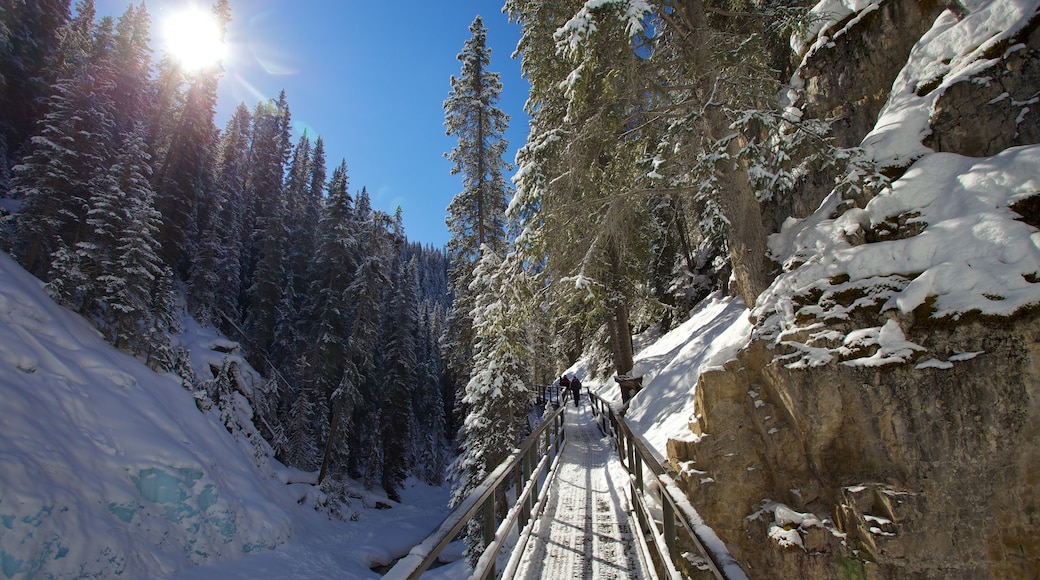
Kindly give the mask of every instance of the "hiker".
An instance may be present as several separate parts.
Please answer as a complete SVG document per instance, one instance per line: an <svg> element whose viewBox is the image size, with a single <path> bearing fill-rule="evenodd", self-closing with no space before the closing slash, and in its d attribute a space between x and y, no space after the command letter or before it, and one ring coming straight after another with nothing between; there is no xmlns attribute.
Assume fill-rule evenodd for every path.
<svg viewBox="0 0 1040 580"><path fill-rule="evenodd" d="M580 393L581 384L576 375L574 378L569 381L569 386L571 391L573 395L574 403L575 407L578 407L579 403Z"/></svg>
<svg viewBox="0 0 1040 580"><path fill-rule="evenodd" d="M562 374L560 378L556 382L557 388L555 393L556 397L557 405L559 405L561 397L566 397L566 394L570 386L570 380L566 374Z"/></svg>

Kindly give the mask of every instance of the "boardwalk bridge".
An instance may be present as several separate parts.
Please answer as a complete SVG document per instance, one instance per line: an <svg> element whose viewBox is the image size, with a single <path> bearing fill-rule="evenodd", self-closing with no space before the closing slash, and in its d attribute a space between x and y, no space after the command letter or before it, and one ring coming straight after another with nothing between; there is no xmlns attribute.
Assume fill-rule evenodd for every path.
<svg viewBox="0 0 1040 580"><path fill-rule="evenodd" d="M434 531L388 571L384 578L399 580L420 578L474 517L481 516L484 551L469 577L477 579L510 578L540 579L545 578L647 579L658 578L746 578L724 547L705 526L674 481L674 472L661 463L606 403L589 391L586 404L576 407L561 404L558 391L545 394L554 405L543 421Z"/></svg>

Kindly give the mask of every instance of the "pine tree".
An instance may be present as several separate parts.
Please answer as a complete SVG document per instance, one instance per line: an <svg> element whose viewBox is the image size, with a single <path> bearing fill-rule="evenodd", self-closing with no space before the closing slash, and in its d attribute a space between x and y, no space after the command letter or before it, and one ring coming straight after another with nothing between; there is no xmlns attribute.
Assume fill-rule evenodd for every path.
<svg viewBox="0 0 1040 580"><path fill-rule="evenodd" d="M4 111L0 118L0 193L7 191L9 184L3 177L9 174L10 165L34 131L34 126L43 116L45 103L58 70L55 65L63 31L69 16L69 0L39 0L31 2L4 0L0 5L0 111Z"/></svg>
<svg viewBox="0 0 1040 580"><path fill-rule="evenodd" d="M452 173L462 175L463 189L449 204L447 222L451 238L447 246L451 261L451 289L454 295L454 306L449 316L449 324L445 346L449 364L459 377L469 375L473 337L469 312L474 304L467 288L484 243L499 253L505 249L505 208L510 189L503 173L510 167L503 159L508 143L503 137L510 118L497 107L502 89L500 75L489 70L491 52L486 43L486 29L479 15L470 26L471 38L467 40L458 58L462 63L460 76L451 78L451 90L444 104L446 133L458 139L458 145L447 155L453 164Z"/></svg>
<svg viewBox="0 0 1040 580"><path fill-rule="evenodd" d="M161 217L154 206L154 193L151 189L147 173L149 168L144 139L138 133L128 141L112 170L113 183L121 193L121 200L125 205L125 217L109 271L100 278L104 283L104 293L101 299L107 308L109 323L113 333L113 344L118 347L141 353L167 349L165 332L149 332L168 330L169 314L172 308L169 285L172 272L161 260L157 238Z"/></svg>
<svg viewBox="0 0 1040 580"><path fill-rule="evenodd" d="M518 243L535 265L544 257L543 277L553 285L553 312L566 326L565 333L598 334L596 343L607 346L615 373L626 374L633 366L631 305L640 292L648 256L646 232L650 221L645 196L654 193L649 189L622 196L617 193L636 191L645 147L634 137L644 130L644 64L630 46L629 23L622 18L625 8L614 2L597 5L516 1L508 4L512 17L522 22L525 37L521 44L525 73L533 85L529 104L534 116L529 142L518 155L516 218L522 221L525 235ZM544 18L559 19L569 8L580 14L558 31L546 26ZM588 31L570 31L571 26L595 19L597 37L588 40ZM585 42L565 42L572 34Z"/></svg>
<svg viewBox="0 0 1040 580"><path fill-rule="evenodd" d="M318 467L318 458L317 437L315 431L315 423L317 407L313 384L309 381L301 381L299 386L294 395L288 418L287 449L285 455L285 460L288 465L304 470L311 471ZM308 376L306 358L302 354L297 363L296 375L302 377Z"/></svg>
<svg viewBox="0 0 1040 580"><path fill-rule="evenodd" d="M350 450L344 434L350 429L349 422L360 399L356 377L348 368L348 338L352 321L352 297L348 290L354 277L360 259L353 200L349 194L346 163L342 162L334 170L328 184L328 195L317 229L317 245L309 276L310 281L309 300L303 314L307 343L313 345L307 354L306 374L301 374L301 392L313 397L317 422L316 436L318 445L324 450L319 481L329 473L342 473Z"/></svg>
<svg viewBox="0 0 1040 580"><path fill-rule="evenodd" d="M419 326L417 387L415 391L413 403L417 432L412 441L412 454L415 459L416 471L415 475L430 485L442 485L449 450L447 438L448 427L443 389L444 375L439 345L437 338L441 332L438 313L442 311L439 305L424 301L421 307ZM453 404L453 397L449 397L448 402Z"/></svg>
<svg viewBox="0 0 1040 580"><path fill-rule="evenodd" d="M313 144L305 131L294 150L285 186L288 205L289 209L287 227L289 237L293 241L286 255L288 274L291 278L293 292L298 300L293 307L298 310L303 308L302 300L307 290L310 265L314 255L316 244L316 228L320 215L326 175L324 145L319 137Z"/></svg>
<svg viewBox="0 0 1040 580"><path fill-rule="evenodd" d="M381 419L381 440L383 460L381 484L391 500L400 501L399 492L414 463L414 459L411 455L411 442L420 435L415 423L414 394L419 385L416 337L418 333L418 308L416 270L414 262L398 262L393 278L392 294L388 305L386 326L388 334L383 352L383 396L380 415ZM400 228L400 212L396 222Z"/></svg>
<svg viewBox="0 0 1040 580"><path fill-rule="evenodd" d="M15 169L11 195L25 199L18 217L19 257L25 267L39 277L48 277L52 255L59 253L68 257L78 243L84 239L91 192L104 187L102 182L115 154L114 135L114 105L108 93L112 86L103 82L107 65L103 51L95 53L92 43L77 45L75 54L68 41L62 51L74 56L79 67L65 69L46 104L47 112L31 142L31 151ZM63 259L56 262L59 269L69 262Z"/></svg>
<svg viewBox="0 0 1040 580"><path fill-rule="evenodd" d="M367 190L363 187L356 201L355 216L359 238L359 259L357 271L347 290L353 301L350 332L347 344L348 357L344 378L353 384L361 398L350 423L349 442L354 452L349 459L349 468L352 475L361 479L366 487L371 488L382 478L382 447L378 442L382 393L378 380L378 365L377 354L382 346L382 320L384 309L384 293L389 284L391 271L392 241L390 233L391 218L383 212L373 211Z"/></svg>
<svg viewBox="0 0 1040 580"><path fill-rule="evenodd" d="M116 23L113 53L113 60L116 65L112 67L113 83L112 99L116 104L115 130L117 135L131 134L140 131L139 125L150 123L154 114L151 51L149 46L151 18L144 4L138 6L130 5Z"/></svg>
<svg viewBox="0 0 1040 580"><path fill-rule="evenodd" d="M156 169L153 174L153 187L157 195L157 206L164 217L159 239L163 246L163 258L182 279L187 279L198 250L199 235L205 225L198 222L200 216L207 216L215 211L212 195L214 188L214 161L219 132L214 123L218 81L222 73L221 66L210 67L187 76L167 58L160 66L160 102L156 110L161 119L153 134L156 138ZM230 17L227 0L216 0L214 13L221 30L225 30ZM181 85L187 83L187 90L179 107L171 105Z"/></svg>
<svg viewBox="0 0 1040 580"><path fill-rule="evenodd" d="M526 416L534 401L533 392L526 384L529 374L528 364L531 355L521 316L517 316L524 298L515 294L523 285L514 284L514 268L509 261L504 262L489 246L484 246L485 252L474 273L473 287L478 288L473 316L476 339L474 354L474 371L468 382L463 401L469 410L460 434L462 451L455 464L456 478L452 491L452 505L458 505L516 446L526 433L527 425ZM482 543L478 518L471 522L466 539L471 559L479 556Z"/></svg>
<svg viewBox="0 0 1040 580"><path fill-rule="evenodd" d="M242 282L242 266L246 244L245 224L248 211L246 196L252 116L244 105L239 105L230 119L222 136L217 159L217 178L215 194L220 203L219 213L212 221L217 247L210 246L209 250L203 253L201 263L192 274L192 287L199 295L212 295L213 319L226 334L237 336L235 327L241 323L246 301L246 289ZM210 259L214 261L211 267L205 262Z"/></svg>
<svg viewBox="0 0 1040 580"><path fill-rule="evenodd" d="M249 172L245 182L246 211L243 221L244 250L241 265L241 273L244 289L255 287L258 267L266 244L278 243L270 238L268 229L272 227L284 228L286 204L284 193L284 180L285 168L291 152L290 133L290 115L284 90L278 100L258 104L253 113L248 166ZM247 289L245 319L264 318L264 314L254 310L256 303ZM285 232L272 232L277 238Z"/></svg>

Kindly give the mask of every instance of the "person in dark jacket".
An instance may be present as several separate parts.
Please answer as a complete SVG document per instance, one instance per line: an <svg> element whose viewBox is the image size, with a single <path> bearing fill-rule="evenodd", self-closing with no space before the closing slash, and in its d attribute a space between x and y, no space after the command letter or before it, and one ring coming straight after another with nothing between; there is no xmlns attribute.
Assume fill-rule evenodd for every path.
<svg viewBox="0 0 1040 580"><path fill-rule="evenodd" d="M579 405L580 392L581 384L579 380L576 375L574 378L570 379L570 383L569 387L573 396L575 408Z"/></svg>

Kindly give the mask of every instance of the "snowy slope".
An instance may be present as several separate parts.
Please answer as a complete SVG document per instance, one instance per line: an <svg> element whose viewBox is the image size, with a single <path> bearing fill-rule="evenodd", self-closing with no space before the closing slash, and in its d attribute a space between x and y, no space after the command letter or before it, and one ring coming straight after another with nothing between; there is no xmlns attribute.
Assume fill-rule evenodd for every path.
<svg viewBox="0 0 1040 580"><path fill-rule="evenodd" d="M357 522L331 521L298 501L313 487L283 482L298 478L276 462L255 458L247 443L232 438L215 413L203 414L175 375L157 375L135 359L112 349L87 322L52 302L37 280L0 252L0 570L3 578L71 578L98 577L151 578L173 573L185 578L322 577L326 576L377 577L369 565L389 561L425 536L446 512L447 491L410 483L404 494L407 503L390 510L370 509L380 497L366 494L346 510L359 518ZM193 359L207 359L206 352L193 352ZM209 350L209 357L219 362L221 354Z"/></svg>
<svg viewBox="0 0 1040 580"><path fill-rule="evenodd" d="M741 300L716 295L704 301L687 321L663 336L653 341L636 354L633 375L643 375L643 388L630 402L625 418L632 430L641 436L662 459L667 457L667 439L688 436L690 421L694 413L695 387L700 373L710 368L719 366L735 356L738 350L746 345L750 337L751 329L747 309ZM590 382L589 386L602 398L616 405L621 405L620 390L615 382L611 379L603 382ZM576 367L571 371L584 375L584 371Z"/></svg>
<svg viewBox="0 0 1040 580"><path fill-rule="evenodd" d="M133 358L111 349L85 321L50 301L36 280L4 254L0 254L0 491L0 552L4 577L73 577L146 576L205 561L270 548L285 542L292 532L292 519L280 505L292 505L288 487L256 485L258 480L269 478L246 456L224 429L198 411L193 398L174 376L159 376Z"/></svg>

